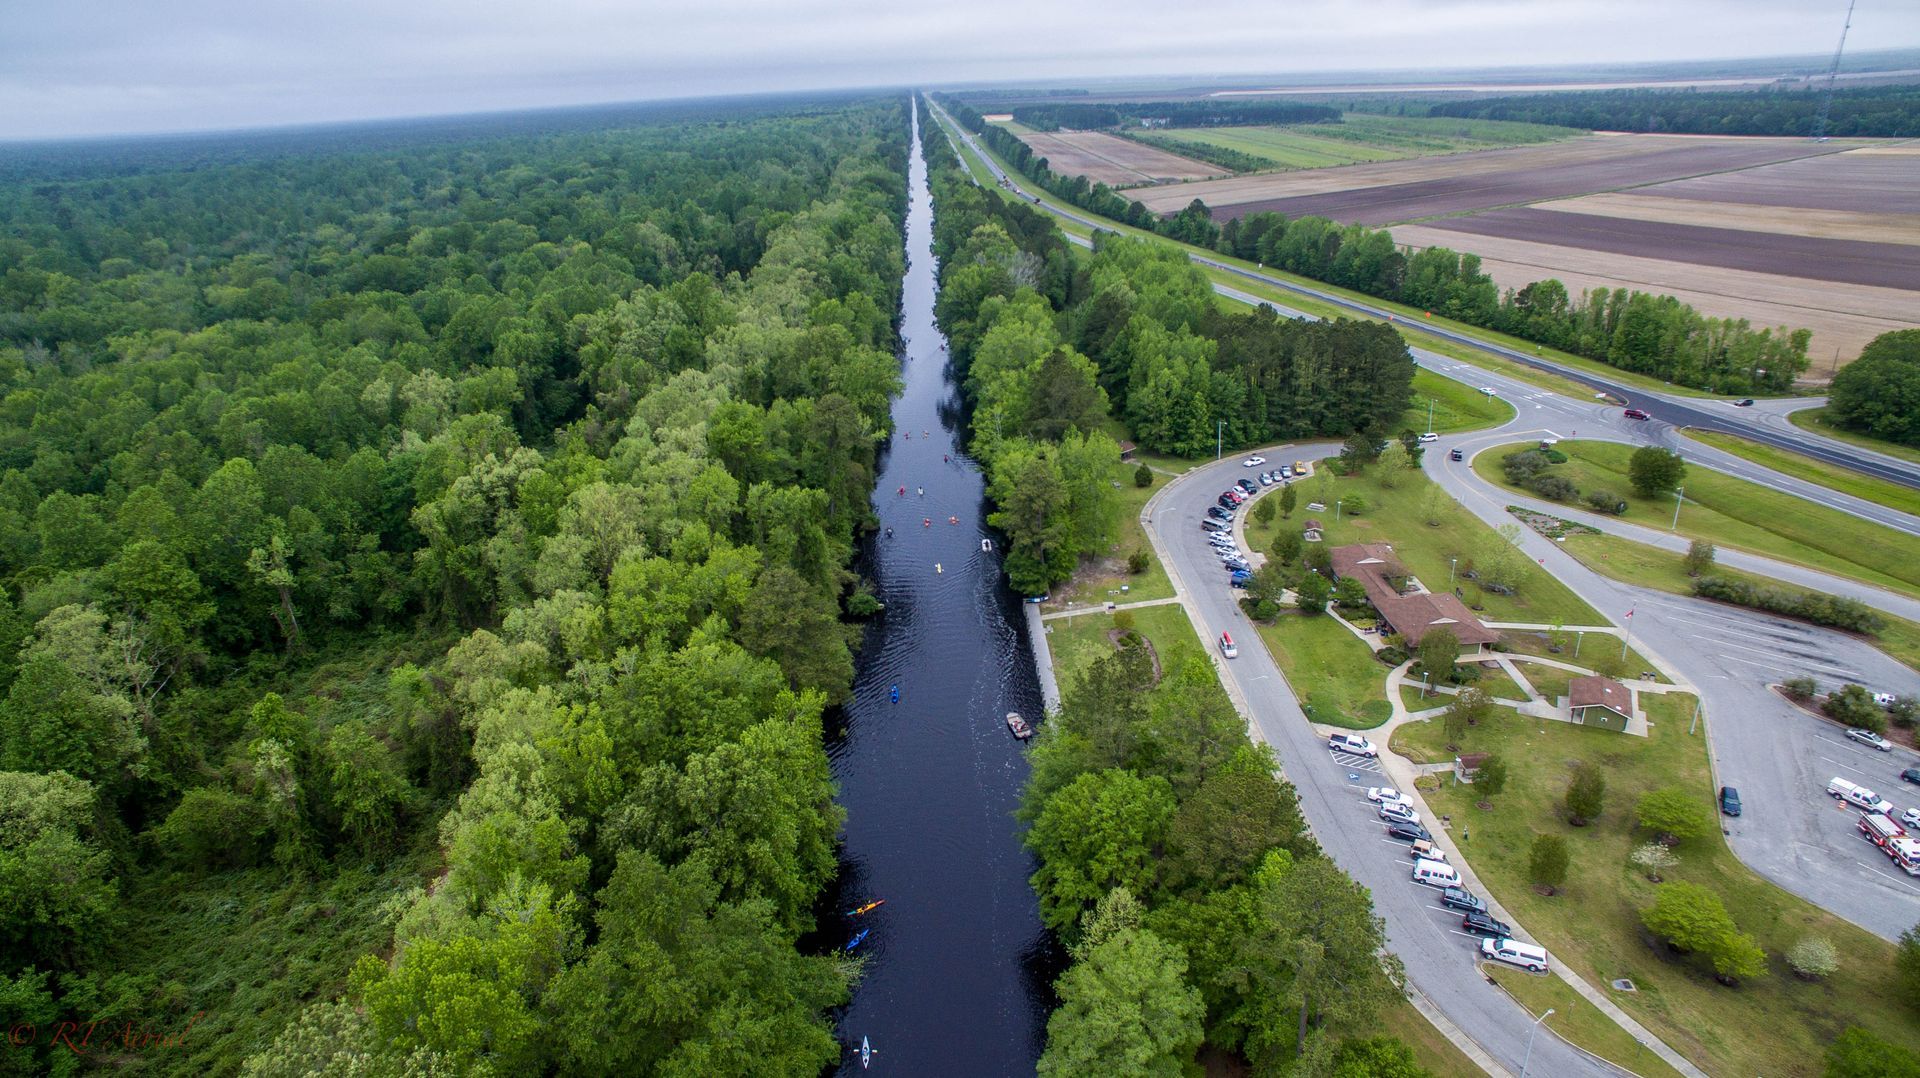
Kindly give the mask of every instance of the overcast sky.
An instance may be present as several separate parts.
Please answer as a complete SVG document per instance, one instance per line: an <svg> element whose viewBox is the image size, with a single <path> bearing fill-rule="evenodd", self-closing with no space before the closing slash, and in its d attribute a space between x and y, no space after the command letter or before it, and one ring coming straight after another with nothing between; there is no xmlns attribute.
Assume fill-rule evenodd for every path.
<svg viewBox="0 0 1920 1078"><path fill-rule="evenodd" d="M746 92L997 79L1493 66L1739 57L1827 52L1837 40L1845 0L1100 0L984 0L919 4L885 0L267 0L0 0L0 139L213 129ZM1920 4L1913 0L1860 0L1848 46L1862 50L1920 46Z"/></svg>

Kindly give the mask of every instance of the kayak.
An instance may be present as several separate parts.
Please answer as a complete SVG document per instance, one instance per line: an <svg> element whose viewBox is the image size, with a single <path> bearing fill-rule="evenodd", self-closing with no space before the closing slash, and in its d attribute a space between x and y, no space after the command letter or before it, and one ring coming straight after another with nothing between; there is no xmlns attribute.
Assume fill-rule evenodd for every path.
<svg viewBox="0 0 1920 1078"><path fill-rule="evenodd" d="M886 899L878 899L867 903L859 907L848 912L847 916L860 916L877 908L885 903Z"/></svg>
<svg viewBox="0 0 1920 1078"><path fill-rule="evenodd" d="M868 1069L870 1065L871 1058L875 1053L871 1047L868 1038L863 1036L860 1052L860 1056L863 1070Z"/></svg>
<svg viewBox="0 0 1920 1078"><path fill-rule="evenodd" d="M867 937L870 933L872 929L865 929L852 938L845 946L844 950L849 952L857 948Z"/></svg>

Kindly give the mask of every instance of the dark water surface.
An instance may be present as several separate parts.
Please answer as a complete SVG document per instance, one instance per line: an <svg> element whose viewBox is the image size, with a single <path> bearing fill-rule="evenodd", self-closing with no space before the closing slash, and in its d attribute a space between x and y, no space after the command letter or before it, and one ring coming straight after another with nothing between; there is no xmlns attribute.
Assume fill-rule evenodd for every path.
<svg viewBox="0 0 1920 1078"><path fill-rule="evenodd" d="M836 915L822 918L822 930L843 940L868 927L865 974L839 1024L849 1050L840 1073L858 1075L860 1039L871 1039L873 1074L997 1076L1031 1074L1041 1048L1057 956L1027 881L1034 868L1012 816L1028 773L1023 746L1005 728L1006 711L1037 717L1042 706L1020 604L1003 583L998 545L989 553L983 477L960 450L962 416L933 312L936 288L930 196L915 112L901 330L905 343L904 390L893 406L895 440L881 458L873 503L884 529L869 544L866 562L886 609L870 628L857 661L855 695L828 746L847 819ZM873 898L887 903L861 918L841 916Z"/></svg>

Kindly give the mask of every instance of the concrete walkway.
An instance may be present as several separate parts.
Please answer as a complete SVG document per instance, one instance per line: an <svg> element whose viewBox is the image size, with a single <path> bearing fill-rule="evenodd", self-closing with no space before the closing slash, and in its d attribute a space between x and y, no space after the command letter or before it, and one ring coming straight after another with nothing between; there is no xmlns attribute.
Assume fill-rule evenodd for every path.
<svg viewBox="0 0 1920 1078"><path fill-rule="evenodd" d="M1043 621L1084 615L1154 606L1176 604L1181 600L1176 596L1156 599L1142 600L1117 604L1105 604L1072 608L1052 612L1041 615Z"/></svg>
<svg viewBox="0 0 1920 1078"><path fill-rule="evenodd" d="M1049 715L1057 713L1061 705L1061 695L1053 667L1046 629L1037 604L1023 603L1026 619L1030 646L1036 666L1045 712Z"/></svg>

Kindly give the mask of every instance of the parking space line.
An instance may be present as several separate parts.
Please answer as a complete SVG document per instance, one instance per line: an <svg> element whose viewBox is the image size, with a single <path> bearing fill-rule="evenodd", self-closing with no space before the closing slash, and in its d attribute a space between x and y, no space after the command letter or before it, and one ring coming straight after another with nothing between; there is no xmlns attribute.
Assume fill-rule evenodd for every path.
<svg viewBox="0 0 1920 1078"><path fill-rule="evenodd" d="M1818 756L1818 758L1841 768L1863 776L1868 775L1868 772L1849 764L1823 756Z"/></svg>

